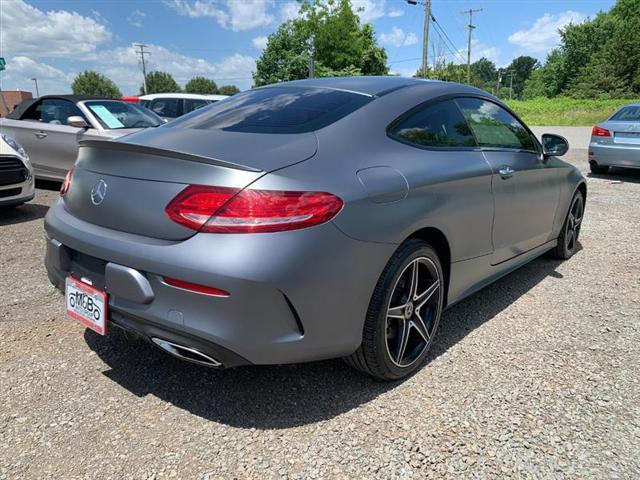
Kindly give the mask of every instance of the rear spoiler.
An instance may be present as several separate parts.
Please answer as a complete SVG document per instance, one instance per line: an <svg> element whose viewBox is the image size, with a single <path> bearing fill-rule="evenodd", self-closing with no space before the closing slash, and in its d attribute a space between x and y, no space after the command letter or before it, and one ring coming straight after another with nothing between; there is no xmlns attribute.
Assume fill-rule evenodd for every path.
<svg viewBox="0 0 640 480"><path fill-rule="evenodd" d="M152 155L191 161L235 169L250 172L262 172L262 170L247 166L214 158L182 152L143 145L130 143L121 142L116 140L81 140L79 143L80 147L88 147L123 152L128 152Z"/></svg>

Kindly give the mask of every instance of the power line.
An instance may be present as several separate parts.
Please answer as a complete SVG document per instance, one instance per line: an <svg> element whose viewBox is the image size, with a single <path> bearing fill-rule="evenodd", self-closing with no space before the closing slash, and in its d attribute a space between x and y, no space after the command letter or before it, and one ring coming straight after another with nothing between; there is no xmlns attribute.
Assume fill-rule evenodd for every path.
<svg viewBox="0 0 640 480"><path fill-rule="evenodd" d="M139 48L139 50L136 50L136 54L139 54L141 58L142 71L143 75L143 84L144 94L146 95L148 91L147 87L146 68L145 55L150 55L152 54L148 51L143 50L149 46L142 44L134 44L134 46Z"/></svg>
<svg viewBox="0 0 640 480"><path fill-rule="evenodd" d="M465 63L461 55L460 56L460 51L451 40L442 26L436 19L432 14L432 21L434 22L434 26L437 30L436 31L440 36L446 47L447 41L451 48L447 47L450 52L462 63Z"/></svg>

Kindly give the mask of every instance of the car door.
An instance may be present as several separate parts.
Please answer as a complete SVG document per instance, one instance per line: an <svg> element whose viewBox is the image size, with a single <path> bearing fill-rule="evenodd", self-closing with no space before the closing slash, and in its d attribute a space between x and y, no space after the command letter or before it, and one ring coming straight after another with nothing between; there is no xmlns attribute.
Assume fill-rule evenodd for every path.
<svg viewBox="0 0 640 480"><path fill-rule="evenodd" d="M492 190L494 195L495 209L493 224L493 255L492 264L499 264L541 245L550 240L560 191L558 170L542 156L539 144L531 132L515 117L501 106L487 99L467 97L456 100L493 172L492 181Z"/></svg>
<svg viewBox="0 0 640 480"><path fill-rule="evenodd" d="M21 116L20 120L15 122L20 125L15 129L17 140L23 145L33 164L36 177L40 178L60 180L73 165L76 159L78 151L78 143L85 133L83 128L72 127L67 125L68 116L78 116L85 117L79 108L72 102L66 99L46 98L35 103Z"/></svg>

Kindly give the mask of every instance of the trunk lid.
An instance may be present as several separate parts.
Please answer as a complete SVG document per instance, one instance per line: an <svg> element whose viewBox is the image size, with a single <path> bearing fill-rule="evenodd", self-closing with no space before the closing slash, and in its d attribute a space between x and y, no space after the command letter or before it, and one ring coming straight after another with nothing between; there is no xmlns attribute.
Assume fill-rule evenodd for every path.
<svg viewBox="0 0 640 480"><path fill-rule="evenodd" d="M610 131L612 136L610 140L611 143L617 145L623 145L631 147L636 147L640 148L640 122L609 121L602 124L602 127Z"/></svg>
<svg viewBox="0 0 640 480"><path fill-rule="evenodd" d="M316 152L316 140L314 135L276 135L240 134L243 138L233 135L233 141L225 139L225 135L207 141L202 135L188 135L189 130L180 130L188 139L173 134L172 129L164 129L170 138L165 139L161 136L145 136L141 139L136 133L116 141L87 141L81 143L70 189L64 196L65 207L74 216L85 221L111 229L161 239L178 241L191 237L195 231L173 222L163 210L175 196L190 184L207 185L243 189L269 171L308 159Z"/></svg>

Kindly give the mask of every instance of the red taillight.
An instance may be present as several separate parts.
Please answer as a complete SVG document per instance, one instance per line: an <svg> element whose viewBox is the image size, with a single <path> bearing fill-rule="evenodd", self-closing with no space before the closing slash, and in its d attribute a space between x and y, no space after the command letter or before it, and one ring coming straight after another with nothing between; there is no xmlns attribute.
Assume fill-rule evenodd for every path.
<svg viewBox="0 0 640 480"><path fill-rule="evenodd" d="M204 294L222 297L229 297L230 293L226 291L212 287L207 286L193 283L168 277L163 277L164 282L169 285L186 290Z"/></svg>
<svg viewBox="0 0 640 480"><path fill-rule="evenodd" d="M333 194L322 192L278 191L272 190L244 190L239 193L236 189L200 186L189 186L170 202L165 211L170 218L178 223L201 232L216 233L256 233L275 232L299 229L321 224L333 219L343 207L343 201Z"/></svg>
<svg viewBox="0 0 640 480"><path fill-rule="evenodd" d="M592 130L592 136L601 137L611 137L611 134L609 130L596 126L594 126Z"/></svg>
<svg viewBox="0 0 640 480"><path fill-rule="evenodd" d="M239 189L220 187L212 187L197 185L190 185L182 191L169 203L165 209L166 214L174 221L182 225L195 230L200 230L203 226L211 217L215 213L236 194L238 193Z"/></svg>
<svg viewBox="0 0 640 480"><path fill-rule="evenodd" d="M67 173L63 182L61 186L60 193L61 196L65 195L69 189L71 185L73 173L73 166Z"/></svg>

